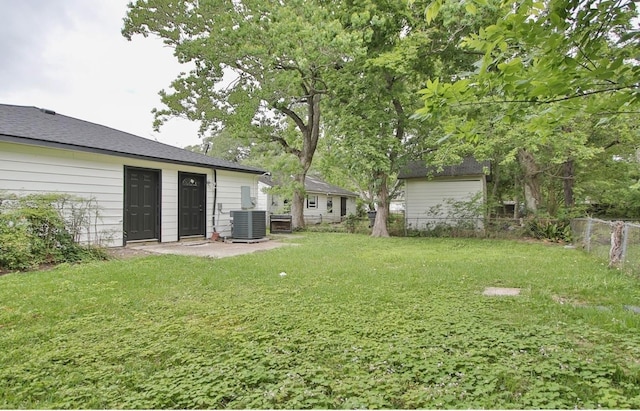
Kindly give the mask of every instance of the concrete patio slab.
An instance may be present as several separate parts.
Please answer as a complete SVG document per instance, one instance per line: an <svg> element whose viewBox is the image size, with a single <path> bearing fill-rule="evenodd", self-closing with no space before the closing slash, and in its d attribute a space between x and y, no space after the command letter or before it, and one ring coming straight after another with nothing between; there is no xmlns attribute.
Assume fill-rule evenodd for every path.
<svg viewBox="0 0 640 411"><path fill-rule="evenodd" d="M251 243L236 243L217 241L201 240L203 241L190 241L170 243L136 244L129 244L125 248L149 253L162 254L170 254L196 256L215 258L221 258L252 253L259 251L269 250L294 244L271 240Z"/></svg>

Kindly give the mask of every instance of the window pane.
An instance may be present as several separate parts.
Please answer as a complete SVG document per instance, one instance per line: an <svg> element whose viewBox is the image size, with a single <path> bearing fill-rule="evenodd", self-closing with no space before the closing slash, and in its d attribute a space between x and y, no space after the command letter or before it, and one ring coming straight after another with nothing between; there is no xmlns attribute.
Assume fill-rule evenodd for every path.
<svg viewBox="0 0 640 411"><path fill-rule="evenodd" d="M314 196L311 195L307 196L307 208L317 208L317 196Z"/></svg>

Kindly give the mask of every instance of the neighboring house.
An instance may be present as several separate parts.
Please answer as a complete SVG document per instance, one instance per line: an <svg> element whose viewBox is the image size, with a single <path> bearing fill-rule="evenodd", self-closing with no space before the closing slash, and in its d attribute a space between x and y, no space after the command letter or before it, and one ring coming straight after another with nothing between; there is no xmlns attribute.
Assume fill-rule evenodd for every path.
<svg viewBox="0 0 640 411"><path fill-rule="evenodd" d="M356 213L356 199L358 195L342 188L329 184L319 178L312 176L307 176L305 182L305 190L307 194L304 205L304 218L306 223L339 222L347 215ZM277 195L272 195L266 191L275 184L271 178L267 176L262 176L259 180L257 205L259 209L266 209L269 214L282 214L288 211L288 199L284 199Z"/></svg>
<svg viewBox="0 0 640 411"><path fill-rule="evenodd" d="M395 198L391 199L390 204L389 211L392 213L401 214L405 212L405 206L404 191L401 191Z"/></svg>
<svg viewBox="0 0 640 411"><path fill-rule="evenodd" d="M405 220L407 228L421 230L432 228L437 225L443 224L447 225L470 224L476 227L481 227L483 217L482 206L486 199L486 179L485 168L490 167L488 162L479 162L467 156L460 165L446 166L440 171L433 167L427 167L424 162L415 162L410 164L401 171L398 178L405 181Z"/></svg>
<svg viewBox="0 0 640 411"><path fill-rule="evenodd" d="M257 196L257 180L264 170L241 165L195 153L103 126L58 114L53 111L24 106L0 105L0 191L19 194L44 193L64 193L94 201L100 212L100 218L96 219L92 230L93 236L84 235L81 241L99 242L107 246L121 246L132 241L145 240L171 242L190 237L208 238L215 229L223 236L231 236L230 211L253 207L252 202Z"/></svg>

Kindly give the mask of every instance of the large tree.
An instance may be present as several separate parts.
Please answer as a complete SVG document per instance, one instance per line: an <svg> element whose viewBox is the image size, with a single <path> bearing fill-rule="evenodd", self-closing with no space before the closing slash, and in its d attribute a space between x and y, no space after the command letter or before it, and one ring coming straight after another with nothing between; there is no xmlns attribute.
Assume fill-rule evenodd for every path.
<svg viewBox="0 0 640 411"><path fill-rule="evenodd" d="M327 2L310 0L140 0L131 4L124 22L123 35L129 39L136 34L160 36L171 47L180 63L191 63L193 69L188 73L184 73L172 82L170 91L161 90L161 100L165 107L155 111L157 127L172 116L182 116L201 123L201 135L225 131L239 138L276 142L297 159L292 207L293 227L303 227L304 179L311 165L321 132L321 110L323 97L331 90L332 74L358 54L360 41L358 34L347 33Z"/></svg>
<svg viewBox="0 0 640 411"><path fill-rule="evenodd" d="M187 150L238 163L245 162L248 157L252 154L252 143L241 140L229 134L228 130L223 130L216 134L204 137L199 144L183 147Z"/></svg>
<svg viewBox="0 0 640 411"><path fill-rule="evenodd" d="M362 176L359 186L373 192L377 213L372 232L372 236L388 236L387 227L389 205L397 187L396 175L403 164L422 153L420 141L437 130L436 125L421 123L411 116L421 105L418 92L429 76L471 68L474 56L457 52L456 45L461 36L470 32L482 21L483 14L491 9L486 7L477 15L471 15L459 6L446 6L433 26L427 27L423 12L426 2L399 0L393 1L362 0L345 2L348 11L343 19L346 30L363 33L367 53L346 65L341 73L341 87L336 87L331 99L328 135L333 141L329 146L336 161L345 167L351 175Z"/></svg>
<svg viewBox="0 0 640 411"><path fill-rule="evenodd" d="M574 187L579 170L607 148L607 143L600 145L592 138L594 131L629 113L637 113L640 100L640 35L632 20L637 17L637 3L627 0L574 0L522 1L508 0L503 3L499 17L495 22L468 36L461 44L462 49L479 56L475 69L448 77L433 78L422 92L426 104L418 113L422 118L444 122L448 136L461 137L452 144L464 141L474 143L486 153L490 147L508 148L507 155L498 160L502 163L514 161L520 165L522 187L528 210L535 212L544 204L544 211L555 210L553 187L561 187L563 203L570 208L574 202ZM435 0L427 9L427 19L433 19L449 0ZM465 0L465 6L472 13L484 0ZM543 185L547 186L547 199L543 194ZM563 184L551 184L552 179Z"/></svg>

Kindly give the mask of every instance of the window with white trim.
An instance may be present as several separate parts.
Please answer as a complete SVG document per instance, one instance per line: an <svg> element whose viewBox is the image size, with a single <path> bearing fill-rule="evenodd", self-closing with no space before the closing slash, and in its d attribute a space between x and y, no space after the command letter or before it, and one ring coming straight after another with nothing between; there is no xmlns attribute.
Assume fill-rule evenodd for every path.
<svg viewBox="0 0 640 411"><path fill-rule="evenodd" d="M307 198L307 208L317 208L317 201L318 197L315 195L308 195Z"/></svg>

